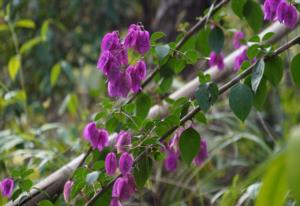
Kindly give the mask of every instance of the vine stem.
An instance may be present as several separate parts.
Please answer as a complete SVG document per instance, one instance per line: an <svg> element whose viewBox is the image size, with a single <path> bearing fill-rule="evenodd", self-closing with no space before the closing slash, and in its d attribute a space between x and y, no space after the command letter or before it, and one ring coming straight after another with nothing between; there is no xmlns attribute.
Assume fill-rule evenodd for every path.
<svg viewBox="0 0 300 206"><path fill-rule="evenodd" d="M224 93L229 89L238 83L243 79L249 75L250 75L252 71L256 64L256 62L249 67L231 80L220 87L219 94L220 95ZM180 120L180 124L177 126L175 126L166 132L159 140L159 141L163 141L177 129L177 128L193 118L199 111L201 111L200 107L197 107L191 111ZM262 59L266 60L273 57L278 55L295 45L300 43L300 35L290 41L280 47L273 52L272 54L263 56L258 61ZM90 206L96 201L99 196L105 192L114 184L115 180L121 176L122 175L119 175L116 177L100 190L84 205L86 206ZM147 149L146 149L135 159L134 164L134 165L140 160L143 155L147 153Z"/></svg>

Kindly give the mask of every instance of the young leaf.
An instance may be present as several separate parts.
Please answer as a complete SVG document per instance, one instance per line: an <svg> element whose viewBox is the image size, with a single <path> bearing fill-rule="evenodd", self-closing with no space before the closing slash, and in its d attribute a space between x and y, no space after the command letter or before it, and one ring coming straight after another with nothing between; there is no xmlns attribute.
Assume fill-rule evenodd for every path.
<svg viewBox="0 0 300 206"><path fill-rule="evenodd" d="M145 118L147 115L151 106L151 98L147 95L143 93L140 93L138 96L137 100L136 101L136 116L138 116L141 120Z"/></svg>
<svg viewBox="0 0 300 206"><path fill-rule="evenodd" d="M56 63L52 68L51 70L50 83L52 87L55 85L59 76L61 71L61 67L60 63Z"/></svg>
<svg viewBox="0 0 300 206"><path fill-rule="evenodd" d="M266 99L267 95L267 81L263 78L261 81L259 86L254 96L254 102L253 102L256 109L261 110L264 103Z"/></svg>
<svg viewBox="0 0 300 206"><path fill-rule="evenodd" d="M252 106L253 100L253 95L251 89L247 86L243 84L239 83L238 84L231 88L229 96L229 104L231 109L238 118L242 121L244 121L250 112Z"/></svg>
<svg viewBox="0 0 300 206"><path fill-rule="evenodd" d="M181 156L184 162L189 165L192 161L194 157L198 154L200 147L200 136L197 131L192 128L187 128L181 135L179 141L179 148Z"/></svg>
<svg viewBox="0 0 300 206"><path fill-rule="evenodd" d="M152 159L148 156L143 156L140 161L136 164L133 171L133 175L134 175L137 187L141 189L144 186L150 175L152 170Z"/></svg>
<svg viewBox="0 0 300 206"><path fill-rule="evenodd" d="M196 99L200 108L205 112L210 108L209 95L208 88L207 90L207 85L205 84L201 84L195 94Z"/></svg>
<svg viewBox="0 0 300 206"><path fill-rule="evenodd" d="M11 57L9 61L8 67L9 75L12 80L15 80L17 74L20 68L21 64L20 58L17 54L16 56Z"/></svg>
<svg viewBox="0 0 300 206"><path fill-rule="evenodd" d="M34 21L33 21L29 19L20 19L22 20L18 20L15 24L16 27L26 28L33 29L35 28L35 24Z"/></svg>
<svg viewBox="0 0 300 206"><path fill-rule="evenodd" d="M210 105L213 105L216 101L218 97L219 93L219 89L217 85L218 84L211 82L213 83L209 83L208 88L208 90L210 94Z"/></svg>
<svg viewBox="0 0 300 206"><path fill-rule="evenodd" d="M158 40L164 37L165 35L166 37L166 34L162 32L156 32L152 34L150 39L151 43L154 43Z"/></svg>
<svg viewBox="0 0 300 206"><path fill-rule="evenodd" d="M292 78L296 86L300 87L300 53L298 54L292 59L291 66L291 72Z"/></svg>
<svg viewBox="0 0 300 206"><path fill-rule="evenodd" d="M256 93L258 87L263 76L264 72L265 64L263 59L262 59L258 61L255 65L252 72L251 83L252 90Z"/></svg>
<svg viewBox="0 0 300 206"><path fill-rule="evenodd" d="M211 49L217 53L219 53L222 49L224 45L224 34L221 28L220 28L216 26L216 27L211 30L209 35L208 42Z"/></svg>
<svg viewBox="0 0 300 206"><path fill-rule="evenodd" d="M43 200L39 202L38 205L39 206L54 206L52 202L48 200Z"/></svg>
<svg viewBox="0 0 300 206"><path fill-rule="evenodd" d="M244 6L243 11L243 13L248 23L253 30L254 32L258 32L260 29L262 25L263 21L263 13L260 4L252 0L248 0Z"/></svg>
<svg viewBox="0 0 300 206"><path fill-rule="evenodd" d="M187 50L185 53L185 58L188 64L193 64L197 63L197 62L199 58L199 54L196 50L192 49L191 50Z"/></svg>
<svg viewBox="0 0 300 206"><path fill-rule="evenodd" d="M276 57L269 58L269 59L265 61L265 71L264 73L267 79L268 80L275 86L277 86L280 82L282 78L283 74L283 63L280 57L278 56L274 56Z"/></svg>
<svg viewBox="0 0 300 206"><path fill-rule="evenodd" d="M244 6L246 2L246 0L232 0L231 3L231 7L233 11L238 17L242 19L243 17L243 12Z"/></svg>

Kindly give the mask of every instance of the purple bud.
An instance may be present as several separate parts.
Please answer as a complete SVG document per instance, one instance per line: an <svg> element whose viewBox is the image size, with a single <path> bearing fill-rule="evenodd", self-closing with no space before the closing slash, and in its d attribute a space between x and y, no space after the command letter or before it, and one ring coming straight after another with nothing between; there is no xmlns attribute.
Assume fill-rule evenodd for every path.
<svg viewBox="0 0 300 206"><path fill-rule="evenodd" d="M133 156L130 154L126 152L125 152L120 156L119 163L119 168L122 174L125 175L131 171L133 164Z"/></svg>
<svg viewBox="0 0 300 206"><path fill-rule="evenodd" d="M109 143L109 135L107 131L108 130L102 129L98 129L99 134L99 138L97 147L100 152L105 148L103 147L107 147Z"/></svg>
<svg viewBox="0 0 300 206"><path fill-rule="evenodd" d="M93 136L97 131L97 127L95 122L91 122L89 123L84 127L83 134L84 139L85 139L89 141L90 141L92 135Z"/></svg>
<svg viewBox="0 0 300 206"><path fill-rule="evenodd" d="M141 60L137 62L135 66L135 72L136 72L139 79L142 80L146 77L146 72L147 70L146 65L144 61Z"/></svg>
<svg viewBox="0 0 300 206"><path fill-rule="evenodd" d="M193 161L196 166L201 166L205 160L206 160L208 156L207 145L206 140L203 138L201 138L200 145L200 150L196 157L195 157Z"/></svg>
<svg viewBox="0 0 300 206"><path fill-rule="evenodd" d="M119 179L118 177L114 183L112 190L112 197L115 198L119 198L121 195L125 187L126 182L123 177L119 177Z"/></svg>
<svg viewBox="0 0 300 206"><path fill-rule="evenodd" d="M275 19L276 15L276 11L279 4L281 0L265 0L263 7L264 15L264 19L267 20L273 21Z"/></svg>
<svg viewBox="0 0 300 206"><path fill-rule="evenodd" d="M142 55L149 51L150 47L150 35L148 31L138 31L138 34L136 42L135 49Z"/></svg>
<svg viewBox="0 0 300 206"><path fill-rule="evenodd" d="M164 161L164 165L166 170L170 172L175 171L177 167L177 162L179 158L179 153L175 151L175 150L171 148L167 148L166 153L167 151L166 158Z"/></svg>
<svg viewBox="0 0 300 206"><path fill-rule="evenodd" d="M238 31L234 33L233 40L233 45L235 49L238 49L241 45L240 41L243 39L244 39L245 36L243 32L239 31Z"/></svg>
<svg viewBox="0 0 300 206"><path fill-rule="evenodd" d="M129 173L130 174L128 174L125 176L127 184L126 185L126 189L129 193L129 196L133 195L137 190L135 180L133 176Z"/></svg>
<svg viewBox="0 0 300 206"><path fill-rule="evenodd" d="M209 63L210 67L215 66L217 66L218 69L221 70L224 68L224 61L223 59L224 57L222 53L218 54L217 53L213 51L212 53L211 51Z"/></svg>
<svg viewBox="0 0 300 206"><path fill-rule="evenodd" d="M120 43L119 43L120 41L118 33L114 31L115 32L108 33L104 36L102 40L101 47L102 51L118 49Z"/></svg>
<svg viewBox="0 0 300 206"><path fill-rule="evenodd" d="M12 178L6 178L2 180L0 184L0 190L2 194L2 196L9 198L12 194L12 192L14 188L14 182Z"/></svg>
<svg viewBox="0 0 300 206"><path fill-rule="evenodd" d="M122 206L121 202L117 199L119 198L112 198L109 206Z"/></svg>
<svg viewBox="0 0 300 206"><path fill-rule="evenodd" d="M178 147L179 139L183 131L185 130L184 127L181 127L177 129L173 137L170 139L168 147L174 149L176 151L178 151Z"/></svg>
<svg viewBox="0 0 300 206"><path fill-rule="evenodd" d="M139 92L141 89L141 81L136 71L135 67L130 65L130 67L129 65L126 71L130 76L132 81L132 85L131 90L135 93Z"/></svg>
<svg viewBox="0 0 300 206"><path fill-rule="evenodd" d="M70 180L69 180L64 184L64 188L63 193L65 202L68 202L70 195L71 190L73 186L74 182Z"/></svg>
<svg viewBox="0 0 300 206"><path fill-rule="evenodd" d="M105 168L107 175L112 176L115 174L117 167L117 160L116 156L114 152L109 152L111 153L108 153L105 159Z"/></svg>
<svg viewBox="0 0 300 206"><path fill-rule="evenodd" d="M281 1L277 9L277 14L278 20L282 23L284 23L287 27L292 28L294 28L295 27L297 23L298 17L297 9L291 4L286 3L288 2L282 1Z"/></svg>
<svg viewBox="0 0 300 206"><path fill-rule="evenodd" d="M138 31L140 31L140 27L137 25L133 24L131 25L130 25L127 35L125 38L124 44L126 48L133 48L135 47L138 34Z"/></svg>
<svg viewBox="0 0 300 206"><path fill-rule="evenodd" d="M112 191L112 197L114 198L118 198L121 200L127 200L133 195L136 190L134 179L132 176L133 175L128 174L128 175L121 177L117 178L117 179L114 183Z"/></svg>
<svg viewBox="0 0 300 206"><path fill-rule="evenodd" d="M103 52L102 53L98 59L97 68L103 71L104 75L109 76L110 79L114 75L119 72L120 68L120 63L116 58L110 51L107 50Z"/></svg>
<svg viewBox="0 0 300 206"><path fill-rule="evenodd" d="M131 138L132 138L130 133L126 131L122 131L124 130L120 131L116 139L116 143L115 145L117 149L118 152L126 152L129 147L130 147L131 143Z"/></svg>
<svg viewBox="0 0 300 206"><path fill-rule="evenodd" d="M247 49L245 49L241 52L242 53L238 55L235 59L234 64L233 71L238 71L243 63L245 61L249 60L248 56L247 55Z"/></svg>

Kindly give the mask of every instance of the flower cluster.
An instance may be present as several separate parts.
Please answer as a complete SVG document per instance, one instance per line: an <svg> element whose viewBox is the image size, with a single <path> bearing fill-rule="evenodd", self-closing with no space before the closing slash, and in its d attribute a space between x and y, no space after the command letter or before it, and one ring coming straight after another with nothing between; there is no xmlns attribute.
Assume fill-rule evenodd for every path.
<svg viewBox="0 0 300 206"><path fill-rule="evenodd" d="M165 169L170 172L175 171L177 167L177 163L179 159L180 155L180 153L178 143L181 135L184 130L182 127L178 129L174 135L170 140L166 146L165 150L166 154L166 159L165 157L164 163ZM200 143L200 150L196 157L193 159L193 163L197 166L203 165L202 164L208 156L207 145L206 140L203 138L201 138Z"/></svg>
<svg viewBox="0 0 300 206"><path fill-rule="evenodd" d="M109 96L114 97L127 97L130 90L135 93L139 92L141 89L141 84L142 80L146 77L146 63L142 60L137 61L135 65L128 65L128 49L132 49L141 55L143 55L150 50L150 36L148 31L144 30L143 26L139 24L132 24L129 28L126 36L124 42L120 38L118 32L114 31L115 32L108 33L103 37L101 45L101 53L98 60L97 66L103 73L108 79L108 92Z"/></svg>
<svg viewBox="0 0 300 206"><path fill-rule="evenodd" d="M97 148L100 153L104 148L108 146L109 142L109 135L106 129L98 129L95 122L89 122L85 127L83 131L83 138L90 142L94 150L95 149Z"/></svg>
<svg viewBox="0 0 300 206"><path fill-rule="evenodd" d="M14 182L12 178L7 178L3 179L0 183L0 190L2 194L3 197L5 197L9 198L12 194L14 187Z"/></svg>
<svg viewBox="0 0 300 206"><path fill-rule="evenodd" d="M126 131L120 131L116 139L115 146L117 150L121 154L118 162L117 155L113 152L111 152L106 155L105 162L105 166L106 174L110 176L114 176L118 168L122 176L117 178L117 179L114 183L112 191L112 198L110 206L122 206L121 201L129 199L136 191L136 186L134 178L131 173L134 161L133 155L128 152L131 145L131 134Z"/></svg>
<svg viewBox="0 0 300 206"><path fill-rule="evenodd" d="M272 20L277 20L285 25L290 28L294 28L297 24L298 16L297 10L294 5L293 5L289 3L285 0L265 0L263 7L264 13L264 19L267 20L274 21Z"/></svg>

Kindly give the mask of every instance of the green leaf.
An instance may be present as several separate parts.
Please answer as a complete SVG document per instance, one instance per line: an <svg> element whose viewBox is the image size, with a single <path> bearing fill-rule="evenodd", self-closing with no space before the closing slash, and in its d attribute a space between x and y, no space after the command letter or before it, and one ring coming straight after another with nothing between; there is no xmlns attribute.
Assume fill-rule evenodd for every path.
<svg viewBox="0 0 300 206"><path fill-rule="evenodd" d="M152 34L150 39L151 43L154 43L158 40L166 36L166 34L162 32L156 32Z"/></svg>
<svg viewBox="0 0 300 206"><path fill-rule="evenodd" d="M173 58L168 61L168 66L177 74L181 72L185 67L186 65L185 60L181 59Z"/></svg>
<svg viewBox="0 0 300 206"><path fill-rule="evenodd" d="M300 150L299 151L300 145L300 127L296 125L291 131L290 137L289 137L288 141L287 170L288 182L289 188L291 191L293 198L295 198L299 203L300 199L300 167L296 166L299 164L299 160Z"/></svg>
<svg viewBox="0 0 300 206"><path fill-rule="evenodd" d="M189 50L185 52L185 58L188 64L193 64L197 63L197 62L199 58L199 54L196 50L192 49L193 50Z"/></svg>
<svg viewBox="0 0 300 206"><path fill-rule="evenodd" d="M93 205L105 206L109 206L110 204L112 192L112 189L111 188L107 190L97 198Z"/></svg>
<svg viewBox="0 0 300 206"><path fill-rule="evenodd" d="M210 94L210 105L213 105L216 101L218 97L219 93L219 90L217 84L212 82L213 83L209 83L208 88L208 90Z"/></svg>
<svg viewBox="0 0 300 206"><path fill-rule="evenodd" d="M292 59L291 66L291 75L294 82L296 86L300 87L300 53L298 54Z"/></svg>
<svg viewBox="0 0 300 206"><path fill-rule="evenodd" d="M33 29L35 28L35 24L32 20L28 19L20 19L22 20L18 20L15 24L16 27L26 28Z"/></svg>
<svg viewBox="0 0 300 206"><path fill-rule="evenodd" d="M260 29L262 25L263 21L263 13L260 4L252 0L248 0L244 6L243 11L243 13L248 23L253 30L255 32L259 32Z"/></svg>
<svg viewBox="0 0 300 206"><path fill-rule="evenodd" d="M229 98L229 104L231 109L234 113L240 120L244 121L250 112L252 105L253 99L253 95L251 89L247 86L243 84L239 83L238 84L232 87L230 91Z"/></svg>
<svg viewBox="0 0 300 206"><path fill-rule="evenodd" d="M196 48L199 52L205 56L209 56L210 50L210 48L208 44L208 41L210 30L209 28L205 28L199 31L196 43Z"/></svg>
<svg viewBox="0 0 300 206"><path fill-rule="evenodd" d="M256 94L256 92L258 88L264 73L265 64L263 59L262 59L258 61L255 65L252 72L251 81L251 85L252 89Z"/></svg>
<svg viewBox="0 0 300 206"><path fill-rule="evenodd" d="M54 206L52 202L48 200L43 200L39 202L38 205L39 206Z"/></svg>
<svg viewBox="0 0 300 206"><path fill-rule="evenodd" d="M220 28L216 26L210 32L208 40L209 45L211 49L217 53L220 53L224 45L224 34L221 28Z"/></svg>
<svg viewBox="0 0 300 206"><path fill-rule="evenodd" d="M12 80L15 80L17 74L21 66L21 61L19 56L17 55L12 57L11 57L9 61L8 67L9 75Z"/></svg>
<svg viewBox="0 0 300 206"><path fill-rule="evenodd" d="M137 98L136 103L136 116L138 116L141 120L142 118L142 120L146 118L150 109L151 105L151 99L149 95L142 93L140 93Z"/></svg>
<svg viewBox="0 0 300 206"><path fill-rule="evenodd" d="M167 45L160 45L155 47L155 49L156 53L159 58L159 60L161 60L169 54L170 49L169 45L165 44Z"/></svg>
<svg viewBox="0 0 300 206"><path fill-rule="evenodd" d="M231 0L231 7L233 11L236 15L242 19L243 17L243 12L244 6L246 2L246 0Z"/></svg>
<svg viewBox="0 0 300 206"><path fill-rule="evenodd" d="M286 162L286 157L284 153L282 153L274 159L265 174L263 178L262 183L256 202L255 206L280 206L284 205L285 200L287 192L288 192L287 180L286 167L285 160Z"/></svg>
<svg viewBox="0 0 300 206"><path fill-rule="evenodd" d="M25 191L29 191L31 188L33 184L31 180L27 179L20 181L19 185L22 190Z"/></svg>
<svg viewBox="0 0 300 206"><path fill-rule="evenodd" d="M207 85L205 84L201 84L198 89L195 94L196 99L198 104L202 111L207 112L210 107L209 97L209 93L207 87Z"/></svg>
<svg viewBox="0 0 300 206"><path fill-rule="evenodd" d="M142 189L148 179L151 174L152 168L152 159L148 156L143 156L140 161L138 161L134 168L133 173L136 183L137 187L140 189Z"/></svg>
<svg viewBox="0 0 300 206"><path fill-rule="evenodd" d="M263 78L261 81L261 82L255 94L254 95L254 102L253 102L256 109L261 110L264 104L267 97L267 81Z"/></svg>
<svg viewBox="0 0 300 206"><path fill-rule="evenodd" d="M99 176L100 172L96 171L89 173L86 177L86 183L90 185L91 185L96 182Z"/></svg>
<svg viewBox="0 0 300 206"><path fill-rule="evenodd" d="M269 32L265 34L262 39L264 41L266 41L273 37L275 33L273 32Z"/></svg>
<svg viewBox="0 0 300 206"><path fill-rule="evenodd" d="M248 58L252 60L255 56L256 58L261 51L260 48L261 47L257 44L255 44L251 46L247 49L247 56L250 57Z"/></svg>
<svg viewBox="0 0 300 206"><path fill-rule="evenodd" d="M200 122L206 124L207 122L207 120L204 114L205 113L199 112L195 115L195 119Z"/></svg>
<svg viewBox="0 0 300 206"><path fill-rule="evenodd" d="M283 76L283 69L284 71L282 59L278 56L276 56L271 58L270 58L265 61L265 71L264 73L267 79L268 80L275 86L277 86L280 82Z"/></svg>
<svg viewBox="0 0 300 206"><path fill-rule="evenodd" d="M179 148L181 156L184 162L189 165L192 161L193 159L198 153L200 149L200 136L197 131L192 128L187 128L181 135L179 141Z"/></svg>
<svg viewBox="0 0 300 206"><path fill-rule="evenodd" d="M42 37L36 37L34 38L33 38L23 44L20 49L20 53L23 54L30 51L33 47L41 43L42 41L43 43L43 41Z"/></svg>
<svg viewBox="0 0 300 206"><path fill-rule="evenodd" d="M59 76L61 72L61 65L60 63L56 63L52 68L51 70L50 83L52 87L55 86L56 83Z"/></svg>

